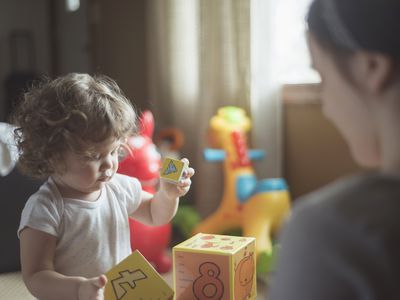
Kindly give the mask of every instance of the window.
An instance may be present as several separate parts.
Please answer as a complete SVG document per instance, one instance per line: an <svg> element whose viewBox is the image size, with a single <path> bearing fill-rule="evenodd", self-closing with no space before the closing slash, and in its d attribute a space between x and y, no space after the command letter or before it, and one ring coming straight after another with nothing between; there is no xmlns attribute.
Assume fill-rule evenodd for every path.
<svg viewBox="0 0 400 300"><path fill-rule="evenodd" d="M305 31L306 25L305 19L310 4L313 0L281 0L273 2L276 10L273 16L274 18L273 23L276 27L275 44L276 42L275 52L273 56L280 62L278 75L279 81L282 84L315 83L320 81L319 76L310 66L310 59L306 41Z"/></svg>

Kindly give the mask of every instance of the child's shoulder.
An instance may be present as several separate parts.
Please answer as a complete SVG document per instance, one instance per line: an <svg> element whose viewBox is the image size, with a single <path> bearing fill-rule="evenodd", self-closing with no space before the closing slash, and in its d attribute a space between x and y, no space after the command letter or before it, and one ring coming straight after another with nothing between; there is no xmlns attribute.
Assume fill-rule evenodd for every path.
<svg viewBox="0 0 400 300"><path fill-rule="evenodd" d="M138 179L134 177L133 177L118 173L116 173L112 178L110 181L110 183L125 184L132 184L133 182L135 183L139 183Z"/></svg>
<svg viewBox="0 0 400 300"><path fill-rule="evenodd" d="M45 211L55 213L62 214L64 206L63 200L54 182L50 177L46 182L44 182L36 192L30 196L25 205L24 210L25 213L30 213L33 211Z"/></svg>
<svg viewBox="0 0 400 300"><path fill-rule="evenodd" d="M51 177L41 185L37 191L30 196L29 201L46 201L54 203L58 201L62 200L62 198L58 190L56 185L52 179L51 180Z"/></svg>
<svg viewBox="0 0 400 300"><path fill-rule="evenodd" d="M109 182L108 186L112 189L113 189L120 192L123 191L131 191L133 187L133 189L141 189L141 185L138 179L136 178L121 174L117 173L116 173Z"/></svg>

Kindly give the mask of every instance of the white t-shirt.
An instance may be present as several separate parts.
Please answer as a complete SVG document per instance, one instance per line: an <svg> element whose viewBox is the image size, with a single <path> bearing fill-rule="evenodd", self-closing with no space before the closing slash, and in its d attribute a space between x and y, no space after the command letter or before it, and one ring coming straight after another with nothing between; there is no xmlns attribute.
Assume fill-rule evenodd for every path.
<svg viewBox="0 0 400 300"><path fill-rule="evenodd" d="M57 187L51 178L34 194L29 198L22 212L21 220L18 232L18 236L23 228L28 227L45 232L58 238L57 243L54 262L56 271L65 275L90 277L97 276L106 272L126 257L131 253L128 216L134 212L139 206L141 197L141 186L138 180L121 174L115 174L111 180L104 186L97 201L92 202L75 199L62 198Z"/></svg>

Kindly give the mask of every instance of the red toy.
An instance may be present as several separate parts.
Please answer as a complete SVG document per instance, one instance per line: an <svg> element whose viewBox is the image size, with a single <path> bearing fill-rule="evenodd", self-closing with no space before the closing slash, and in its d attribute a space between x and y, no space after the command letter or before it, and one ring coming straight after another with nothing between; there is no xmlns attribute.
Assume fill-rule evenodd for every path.
<svg viewBox="0 0 400 300"><path fill-rule="evenodd" d="M154 119L151 111L145 111L140 118L140 131L137 136L133 136L128 139L128 145L131 151L119 165L118 172L136 178L141 182L143 190L155 194L159 179L159 172L161 165L161 157L152 140L152 136L154 131ZM153 264L159 273L165 273L171 270L172 262L171 257L167 255L166 250L169 245L171 237L171 223L160 226L148 226L132 219L130 219L131 244L132 250L138 249L144 256L147 260Z"/></svg>

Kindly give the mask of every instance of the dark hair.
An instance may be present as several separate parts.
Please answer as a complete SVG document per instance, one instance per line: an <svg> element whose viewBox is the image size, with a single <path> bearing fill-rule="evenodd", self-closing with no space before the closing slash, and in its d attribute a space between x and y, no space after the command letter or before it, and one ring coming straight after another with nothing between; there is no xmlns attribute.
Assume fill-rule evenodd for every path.
<svg viewBox="0 0 400 300"><path fill-rule="evenodd" d="M358 50L362 50L381 53L389 56L395 61L400 62L400 36L398 32L400 25L400 1L396 0L314 0L310 7L307 20L309 30L316 38L320 44L336 55L343 56L348 55Z"/></svg>
<svg viewBox="0 0 400 300"><path fill-rule="evenodd" d="M64 152L68 150L84 154L93 151L92 147L96 144L107 140L124 138L134 133L136 129L136 114L130 102L122 93L115 81L105 76L91 76L87 74L78 74L74 73L52 80L47 79L38 83L23 95L23 99L13 115L12 121L16 126L15 135L20 154L19 166L24 173L33 177L42 178L49 176L56 171L56 166L61 163Z"/></svg>

